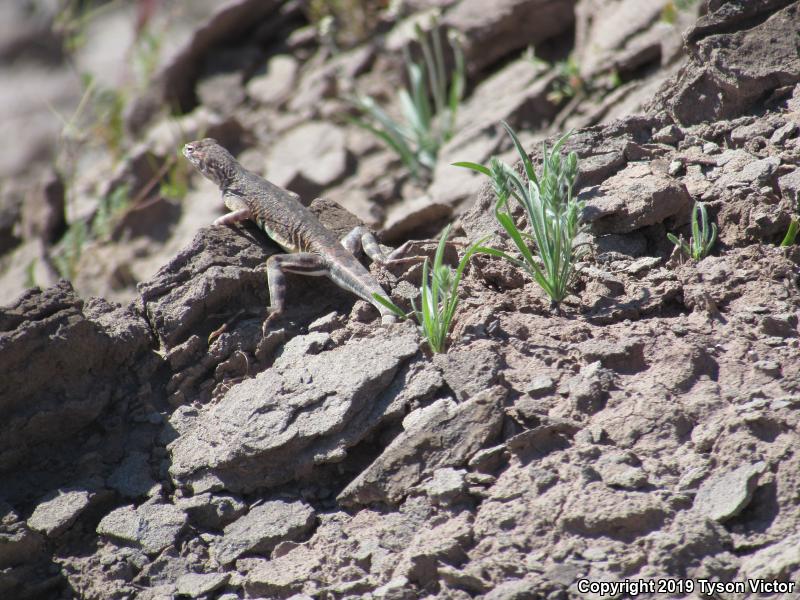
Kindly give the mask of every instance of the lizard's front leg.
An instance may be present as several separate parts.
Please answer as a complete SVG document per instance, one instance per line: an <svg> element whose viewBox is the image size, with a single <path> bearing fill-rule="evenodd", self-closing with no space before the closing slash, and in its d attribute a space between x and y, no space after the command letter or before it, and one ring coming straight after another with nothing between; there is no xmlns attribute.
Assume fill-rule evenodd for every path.
<svg viewBox="0 0 800 600"><path fill-rule="evenodd" d="M278 254L270 256L267 260L267 277L269 290L270 302L268 321L284 311L286 287L284 272L318 276L327 275L328 271L327 265L320 256L310 253L299 253L295 254Z"/></svg>
<svg viewBox="0 0 800 600"><path fill-rule="evenodd" d="M395 258L396 255L404 251L407 243L394 250L388 255L385 254L374 235L366 228L362 226L357 226L342 239L341 244L352 254L357 256L359 249L363 249L364 251L371 260L382 265L424 261L424 257L413 257Z"/></svg>
<svg viewBox="0 0 800 600"><path fill-rule="evenodd" d="M231 225L239 223L251 218L251 213L249 209L245 208L241 208L233 212L228 213L214 220L212 225Z"/></svg>

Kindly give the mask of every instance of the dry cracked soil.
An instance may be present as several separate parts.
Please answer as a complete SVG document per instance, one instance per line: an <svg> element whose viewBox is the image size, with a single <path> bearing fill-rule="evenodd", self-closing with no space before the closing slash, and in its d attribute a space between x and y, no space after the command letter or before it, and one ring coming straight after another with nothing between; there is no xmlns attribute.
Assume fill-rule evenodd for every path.
<svg viewBox="0 0 800 600"><path fill-rule="evenodd" d="M350 599L787 598L800 596L800 246L779 246L800 206L800 2L784 0L643 3L630 0L499 0L414 1L348 18L335 41L315 34L304 2L231 0L196 3L168 33L171 42L148 86L137 91L124 109L126 153L112 163L88 149L68 181L51 146L52 124L17 107L3 128L21 140L3 168L0 239L4 307L0 311L0 598L12 600ZM193 177L181 202L164 193L181 135L212 134L236 152L244 164L302 195L329 228L340 233L365 222L389 245L415 238L414 253L431 255L443 224L455 222L456 243L491 234L494 246L511 249L495 220L493 188L450 162L515 156L498 121L515 126L538 166L542 139L573 128L565 149L577 152L585 234L571 292L557 309L527 276L496 257L476 256L467 270L447 353L432 355L412 322L381 326L376 309L323 280L290 276L288 314L264 330L265 258L278 251L255 226L209 227L221 210L217 192ZM402 52L431 10L462 37L469 84L454 136L427 181L416 183L377 141L345 120L347 94L366 91L389 103L402 79ZM67 59L44 2L28 14L9 13L0 54L40 84ZM96 225L96 202L123 184L136 200L75 256L64 252L64 237L79 220ZM689 237L692 205L703 201L720 232L709 257L685 258L665 237L669 231ZM84 69L138 15L125 10L101 11L74 60ZM418 294L420 264L370 268L395 302L406 307ZM570 96L553 97L563 86L566 55L581 69ZM76 101L76 91L53 83L51 103ZM157 23L155 3L138 2L139 20ZM57 276L64 257L74 258L71 282ZM534 62L524 50L533 44L549 63Z"/></svg>

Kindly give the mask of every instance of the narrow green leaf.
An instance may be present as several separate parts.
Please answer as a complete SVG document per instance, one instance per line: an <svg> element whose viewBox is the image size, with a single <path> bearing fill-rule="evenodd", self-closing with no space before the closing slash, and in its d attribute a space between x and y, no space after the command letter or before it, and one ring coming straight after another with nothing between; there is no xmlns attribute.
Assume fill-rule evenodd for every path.
<svg viewBox="0 0 800 600"><path fill-rule="evenodd" d="M790 246L794 244L798 233L800 230L800 222L794 217L791 221L786 234L780 244L781 247L786 247Z"/></svg>
<svg viewBox="0 0 800 600"><path fill-rule="evenodd" d="M512 139L513 142L523 163L526 174L529 180L538 184L538 180L535 173L533 165L528 155L512 128L505 121L501 121L502 126L504 127Z"/></svg>
<svg viewBox="0 0 800 600"><path fill-rule="evenodd" d="M404 320L408 318L407 314L389 299L377 293L373 293L372 297L377 301L395 314L400 318Z"/></svg>
<svg viewBox="0 0 800 600"><path fill-rule="evenodd" d="M460 162L451 163L452 166L456 166L473 170L483 174L489 177L492 177L492 173L490 169L480 164L466 161L458 161Z"/></svg>

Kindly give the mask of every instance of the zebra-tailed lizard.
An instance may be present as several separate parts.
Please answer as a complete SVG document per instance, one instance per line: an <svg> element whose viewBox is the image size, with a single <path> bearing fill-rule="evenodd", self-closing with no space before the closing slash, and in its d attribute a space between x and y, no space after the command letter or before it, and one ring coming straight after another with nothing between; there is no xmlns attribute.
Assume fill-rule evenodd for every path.
<svg viewBox="0 0 800 600"><path fill-rule="evenodd" d="M340 287L371 303L379 310L383 323L391 323L396 319L389 310L374 299L373 294L388 295L370 273L355 257L360 246L372 260L381 264L406 260L392 258L398 251L386 256L371 233L365 227L356 227L340 241L331 231L324 227L315 215L300 202L297 195L273 184L245 168L224 148L214 139L207 138L184 145L183 153L193 166L207 178L219 186L226 206L231 212L215 220L214 225L228 225L251 219L273 240L288 253L271 255L267 260L267 277L270 297L269 318L280 314L284 309L286 287L283 273L287 272L328 277Z"/></svg>

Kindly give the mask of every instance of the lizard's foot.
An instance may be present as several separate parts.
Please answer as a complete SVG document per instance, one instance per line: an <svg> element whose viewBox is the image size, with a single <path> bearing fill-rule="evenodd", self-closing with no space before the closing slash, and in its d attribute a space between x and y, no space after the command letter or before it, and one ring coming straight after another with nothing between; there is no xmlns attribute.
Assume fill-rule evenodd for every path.
<svg viewBox="0 0 800 600"><path fill-rule="evenodd" d="M267 316L263 323L262 328L262 335L266 336L270 329L270 325L280 318L283 314L283 310L275 308L269 307L267 309Z"/></svg>

